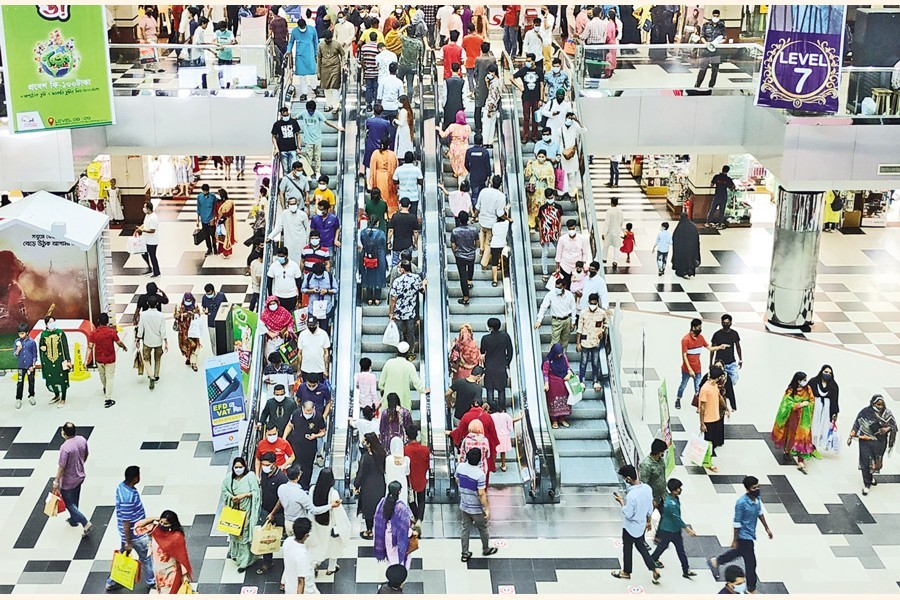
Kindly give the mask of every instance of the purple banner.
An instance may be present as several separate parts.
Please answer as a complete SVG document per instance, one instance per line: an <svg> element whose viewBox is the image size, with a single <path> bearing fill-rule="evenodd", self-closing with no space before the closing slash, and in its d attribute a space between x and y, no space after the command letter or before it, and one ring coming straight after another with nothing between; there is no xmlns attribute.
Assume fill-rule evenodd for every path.
<svg viewBox="0 0 900 600"><path fill-rule="evenodd" d="M781 15L771 14L765 44L765 49L756 101L759 106L824 113L836 113L839 109L839 87L843 48L843 9L831 6L827 8L831 11L827 18L818 21L806 15L803 20L789 14ZM821 7L805 7L813 11ZM788 10L792 7L777 7Z"/></svg>

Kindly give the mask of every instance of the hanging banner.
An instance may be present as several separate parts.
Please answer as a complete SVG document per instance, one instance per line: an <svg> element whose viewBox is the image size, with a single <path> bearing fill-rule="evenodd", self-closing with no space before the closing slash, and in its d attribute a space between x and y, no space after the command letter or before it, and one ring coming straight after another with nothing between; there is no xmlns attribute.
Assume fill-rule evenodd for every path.
<svg viewBox="0 0 900 600"><path fill-rule="evenodd" d="M238 352L206 358L205 368L213 446L214 451L237 447L240 442L240 422L245 419L244 396Z"/></svg>
<svg viewBox="0 0 900 600"><path fill-rule="evenodd" d="M673 445L673 441L667 391L666 381L663 380L658 390L658 398L660 422L660 439L666 443L668 447L666 454L666 477L669 477L675 468L675 448Z"/></svg>
<svg viewBox="0 0 900 600"><path fill-rule="evenodd" d="M6 86L10 128L15 133L109 125L114 123L112 91L104 9L103 5L2 5L3 55L6 71Z"/></svg>
<svg viewBox="0 0 900 600"><path fill-rule="evenodd" d="M764 53L756 102L759 106L824 113L836 113L839 109L839 85L842 62L846 7L826 5L780 5L770 7Z"/></svg>
<svg viewBox="0 0 900 600"><path fill-rule="evenodd" d="M242 378L244 395L249 396L249 390L251 359L258 318L258 314L232 304L231 316L234 339L234 348L238 355Z"/></svg>

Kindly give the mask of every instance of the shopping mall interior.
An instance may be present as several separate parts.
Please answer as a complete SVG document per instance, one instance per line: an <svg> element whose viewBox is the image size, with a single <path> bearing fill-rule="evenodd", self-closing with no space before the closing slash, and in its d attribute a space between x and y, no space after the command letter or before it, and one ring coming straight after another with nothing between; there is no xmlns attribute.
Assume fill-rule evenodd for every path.
<svg viewBox="0 0 900 600"><path fill-rule="evenodd" d="M0 593L652 594L896 594L900 585L897 422L891 411L900 409L900 87L900 6L638 5L379 5L80 5L0 7L0 526Z"/></svg>

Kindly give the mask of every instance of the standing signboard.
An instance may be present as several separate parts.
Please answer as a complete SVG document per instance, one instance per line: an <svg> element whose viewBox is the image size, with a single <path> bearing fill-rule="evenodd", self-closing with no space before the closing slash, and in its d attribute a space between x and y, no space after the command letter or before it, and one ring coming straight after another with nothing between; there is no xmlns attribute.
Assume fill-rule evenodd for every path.
<svg viewBox="0 0 900 600"><path fill-rule="evenodd" d="M238 352L206 358L205 368L211 430L214 451L237 447L240 442L240 422L245 419L244 394Z"/></svg>

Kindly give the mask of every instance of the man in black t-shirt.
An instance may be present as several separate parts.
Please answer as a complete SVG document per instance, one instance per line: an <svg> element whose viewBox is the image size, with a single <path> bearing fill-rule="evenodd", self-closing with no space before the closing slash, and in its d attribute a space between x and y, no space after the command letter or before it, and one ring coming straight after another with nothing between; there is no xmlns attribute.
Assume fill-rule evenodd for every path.
<svg viewBox="0 0 900 600"><path fill-rule="evenodd" d="M730 170L730 166L726 165L722 167L722 171L714 176L711 181L711 185L714 189L714 197L706 218L706 227L723 228L725 220L725 214L728 198L728 191L736 189L734 181L728 174ZM713 219L718 210L719 214L715 220Z"/></svg>
<svg viewBox="0 0 900 600"><path fill-rule="evenodd" d="M711 342L711 347L726 345L726 347L711 353L711 363L717 360L722 361L726 372L730 378L732 385L736 385L739 378L739 370L742 366L742 351L740 343L740 336L735 330L731 329L732 323L732 316L728 314L724 314L721 318L721 322L722 328L713 334Z"/></svg>
<svg viewBox="0 0 900 600"><path fill-rule="evenodd" d="M388 247L391 251L392 266L397 265L400 260L400 252L409 249L413 255L417 245L420 228L418 217L409 212L411 202L409 198L401 198L399 205L399 210L393 215L388 224Z"/></svg>
<svg viewBox="0 0 900 600"><path fill-rule="evenodd" d="M529 140L536 143L538 136L538 118L536 113L540 109L543 78L543 70L536 65L536 56L530 52L526 57L525 66L519 69L513 76L513 84L522 92L523 118L521 136L523 143ZM529 128L531 132L529 139ZM515 81L520 79L520 83Z"/></svg>
<svg viewBox="0 0 900 600"><path fill-rule="evenodd" d="M483 385L483 379L484 369L480 366L475 366L468 377L455 379L446 394L447 399L449 403L455 394L455 401L451 402L454 409L454 417L458 422L474 405L481 405Z"/></svg>
<svg viewBox="0 0 900 600"><path fill-rule="evenodd" d="M296 458L295 463L301 470L300 484L303 489L309 491L314 464L318 450L318 439L326 435L326 424L324 418L316 411L312 401L305 401L301 407L295 410L285 431L285 437L294 451Z"/></svg>
<svg viewBox="0 0 900 600"><path fill-rule="evenodd" d="M280 157L282 172L287 173L290 171L294 162L297 158L297 153L301 143L301 129L297 120L291 117L289 107L285 106L280 109L280 119L273 124L271 132L275 152Z"/></svg>

